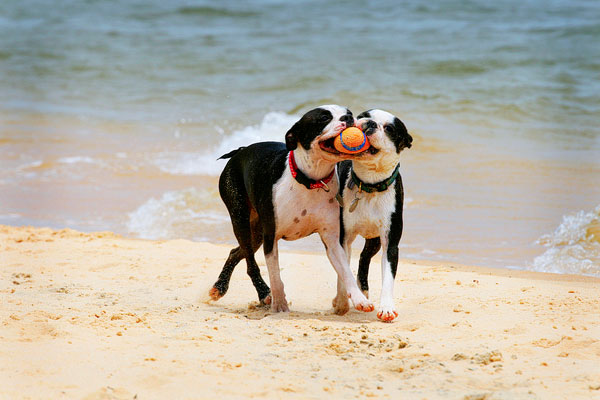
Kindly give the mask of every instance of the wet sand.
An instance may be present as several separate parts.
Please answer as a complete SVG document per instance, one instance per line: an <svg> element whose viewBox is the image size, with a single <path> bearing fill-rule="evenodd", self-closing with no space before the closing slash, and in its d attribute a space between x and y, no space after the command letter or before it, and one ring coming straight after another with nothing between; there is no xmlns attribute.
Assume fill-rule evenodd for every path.
<svg viewBox="0 0 600 400"><path fill-rule="evenodd" d="M154 241L125 239L109 232L86 234L75 231L0 226L0 398L18 399L29 398L141 399L154 398L360 398L495 399L600 398L600 279L464 266L447 263L400 260L395 292L399 318L392 324L379 323L375 314L352 311L343 317L332 314L331 301L335 291L335 274L324 254L283 252L279 255L291 313L274 314L256 304L256 296L243 264L234 273L228 294L217 302L207 302L206 293L217 276L230 247L182 240ZM371 298L378 302L380 281L377 259L371 270ZM267 277L263 257L258 257L263 276Z"/></svg>

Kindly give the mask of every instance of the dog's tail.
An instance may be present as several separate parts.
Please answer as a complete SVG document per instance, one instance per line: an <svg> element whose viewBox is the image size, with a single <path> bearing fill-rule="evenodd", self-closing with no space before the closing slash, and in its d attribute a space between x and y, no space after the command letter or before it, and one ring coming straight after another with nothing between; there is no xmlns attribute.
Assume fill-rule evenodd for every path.
<svg viewBox="0 0 600 400"><path fill-rule="evenodd" d="M247 146L242 146L237 149L223 155L218 158L219 159L227 159L232 157L241 150L245 148Z"/></svg>

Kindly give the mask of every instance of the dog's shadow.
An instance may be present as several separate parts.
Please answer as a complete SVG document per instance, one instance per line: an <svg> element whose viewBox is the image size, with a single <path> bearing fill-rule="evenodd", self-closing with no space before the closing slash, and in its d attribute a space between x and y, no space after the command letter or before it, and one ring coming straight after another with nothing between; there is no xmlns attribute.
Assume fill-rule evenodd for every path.
<svg viewBox="0 0 600 400"><path fill-rule="evenodd" d="M239 315L251 320L260 320L266 318L274 320L318 320L324 322L344 322L352 324L361 324L377 322L376 312L371 312L367 313L358 311L351 308L345 315L338 315L334 313L333 308L326 310L309 312L296 310L292 310L288 312L272 312L269 305L262 305L257 302L251 302L246 307L224 306L214 302L210 302L209 306L223 313Z"/></svg>

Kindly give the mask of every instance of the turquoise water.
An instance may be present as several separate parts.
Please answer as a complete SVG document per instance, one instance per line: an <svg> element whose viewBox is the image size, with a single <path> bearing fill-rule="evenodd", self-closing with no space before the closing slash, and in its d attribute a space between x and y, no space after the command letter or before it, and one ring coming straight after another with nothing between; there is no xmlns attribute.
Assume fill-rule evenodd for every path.
<svg viewBox="0 0 600 400"><path fill-rule="evenodd" d="M488 118L507 124L528 122L533 133L597 135L597 113L600 102L598 79L600 72L600 4L590 1L504 1L492 6L486 1L446 1L436 5L419 2L320 1L186 2L19 1L0 4L0 48L2 100L0 105L5 112L20 110L58 113L121 121L173 123L185 118L219 124L225 119L236 125L259 122L267 111L299 112L315 104L339 102L358 109L381 105L408 115L447 115L453 120L473 122Z"/></svg>
<svg viewBox="0 0 600 400"><path fill-rule="evenodd" d="M348 106L357 113L376 106L397 114L415 136L415 146L403 155L402 169L408 198L403 249L406 257L435 258L488 265L553 270L545 265L563 262L553 258L543 265L535 259L547 253L545 238L560 227L564 216L595 213L600 200L600 3L591 1L505 1L494 4L484 1L445 1L440 3L377 1L261 1L240 2L143 1L38 1L0 2L0 223L67 226L88 230L106 229L143 237L181 237L232 243L226 214L216 193L216 178L223 165L213 159L234 146L260 140L279 140L299 115L318 104L335 103ZM558 272L600 274L600 251L592 234L581 239L591 244ZM314 250L319 246L308 240L290 245Z"/></svg>

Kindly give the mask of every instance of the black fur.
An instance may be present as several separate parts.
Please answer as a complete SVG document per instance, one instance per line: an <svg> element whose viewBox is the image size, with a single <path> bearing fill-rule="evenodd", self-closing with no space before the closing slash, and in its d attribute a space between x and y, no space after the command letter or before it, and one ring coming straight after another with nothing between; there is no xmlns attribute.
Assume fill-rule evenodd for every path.
<svg viewBox="0 0 600 400"><path fill-rule="evenodd" d="M398 154L402 149L411 147L413 139L411 135L409 134L405 125L399 118L395 117L392 123L386 124L384 128L386 134L392 141L395 145ZM375 123L372 121L367 121L365 129L365 133L368 137L376 128L376 126L369 125ZM370 110L358 114L357 119L366 118L371 118Z"/></svg>
<svg viewBox="0 0 600 400"><path fill-rule="evenodd" d="M219 157L218 160L221 159L226 159L230 158L240 151L241 150L245 148L245 146L243 146L235 150L229 152Z"/></svg>
<svg viewBox="0 0 600 400"><path fill-rule="evenodd" d="M396 207L391 216L391 222L388 237L387 257L391 267L391 271L394 279L397 271L398 259L398 248L403 229L403 209L404 193L402 179L399 174L393 185L386 190L395 190ZM375 238L366 239L365 244L360 256L357 277L360 289L364 291L368 291L368 275L370 262L372 258L381 248L381 241L379 236ZM396 147L396 151L399 152L404 148L410 148L413 139L400 119L394 118L393 123L385 125L384 128L387 136L392 140ZM338 174L340 182L340 186L339 193L342 194L350 175L352 164L351 160L338 163ZM377 127L375 121L367 121L363 128L367 135L374 132ZM343 213L340 214L340 244L344 245L345 232L343 218ZM357 119L366 118L371 118L370 110L357 115Z"/></svg>
<svg viewBox="0 0 600 400"><path fill-rule="evenodd" d="M368 110L359 114L356 118L359 119L366 118L370 118L371 116L370 111L372 110Z"/></svg>
<svg viewBox="0 0 600 400"><path fill-rule="evenodd" d="M229 212L233 228L239 247L232 250L214 286L222 296L227 292L232 273L236 265L245 257L247 264L247 271L257 291L259 300L263 301L270 294L270 289L261 276L254 254L262 244L265 255L269 255L273 250L276 232L276 226L273 202L273 186L281 177L287 166L287 152L296 149L299 143L305 149L309 149L314 140L333 119L331 112L325 109L317 108L306 113L285 135L285 144L277 142L261 142L229 152L219 158L230 158L221 174L219 182L219 193ZM351 111L347 111L346 117L351 125L354 122Z"/></svg>
<svg viewBox="0 0 600 400"><path fill-rule="evenodd" d="M339 187L338 192L339 196L343 196L343 192L349 178L352 165L352 161L348 160L338 162L337 167L337 172L339 183ZM343 213L340 208L340 233L339 242L342 247L344 244L345 234L343 218Z"/></svg>
<svg viewBox="0 0 600 400"><path fill-rule="evenodd" d="M413 138L408 132L406 127L402 121L398 118L394 118L393 124L387 124L384 128L386 133L395 144L397 153L399 153L402 149L406 148L410 148L412 145Z"/></svg>
<svg viewBox="0 0 600 400"><path fill-rule="evenodd" d="M272 200L272 186L282 175L286 167L286 158L288 151L283 143L275 142L262 142L238 149L230 153L231 157L220 176L219 185L220 195L230 214L234 232L240 246L232 250L214 286L223 296L227 291L232 272L241 259L245 258L247 263L247 272L256 288L259 300L263 300L270 294L270 289L261 276L254 254L264 241L265 254L272 252L275 229L274 214Z"/></svg>
<svg viewBox="0 0 600 400"><path fill-rule="evenodd" d="M314 138L314 132L321 132L325 126L331 122L333 118L333 116L329 110L318 108L306 113L299 121L295 123L285 135L286 146L289 151L296 149L299 143L304 149L308 150Z"/></svg>
<svg viewBox="0 0 600 400"><path fill-rule="evenodd" d="M370 262L373 256L380 250L381 246L381 241L379 237L376 238L366 239L364 247L360 255L359 262L359 266L357 275L357 279L360 289L364 292L369 291L368 276Z"/></svg>
<svg viewBox="0 0 600 400"><path fill-rule="evenodd" d="M299 143L304 149L308 150L316 135L320 134L327 124L328 124L332 121L333 117L330 111L322 108L316 108L304 114L302 118L292 126L285 136L286 147L289 151L296 149ZM354 119L350 110L347 110L346 114L339 119L348 123L348 125L353 125Z"/></svg>
<svg viewBox="0 0 600 400"><path fill-rule="evenodd" d="M396 207L391 216L391 221L390 230L388 234L388 257L394 278L397 270L398 258L398 248L403 229L403 209L404 193L402 179L399 174L395 182L388 190L394 190L396 199ZM360 256L357 278L361 290L368 291L368 274L370 262L372 258L380 249L381 245L380 238L367 239ZM349 178L352 162L350 161L338 162L338 176L340 183L339 193L342 194ZM340 213L340 244L344 245L345 233L343 218L343 213Z"/></svg>
<svg viewBox="0 0 600 400"><path fill-rule="evenodd" d="M403 230L403 208L404 194L402 178L399 174L395 182L395 187L396 207L391 216L391 223L388 235L388 258L391 268L392 276L395 278L398 262L398 249Z"/></svg>

